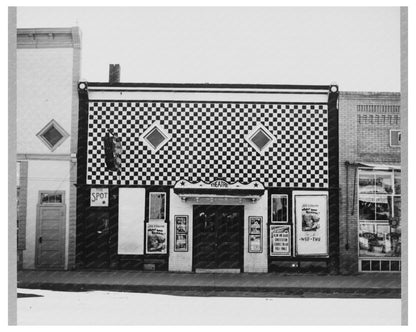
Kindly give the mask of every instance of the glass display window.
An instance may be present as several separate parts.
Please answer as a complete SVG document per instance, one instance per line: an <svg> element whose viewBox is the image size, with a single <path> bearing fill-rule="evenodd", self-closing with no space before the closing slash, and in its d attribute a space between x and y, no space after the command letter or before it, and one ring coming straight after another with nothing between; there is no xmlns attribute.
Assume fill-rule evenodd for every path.
<svg viewBox="0 0 416 332"><path fill-rule="evenodd" d="M358 201L359 223L359 257L400 257L401 253L401 229L400 225L401 217L401 171L359 170L358 175Z"/></svg>

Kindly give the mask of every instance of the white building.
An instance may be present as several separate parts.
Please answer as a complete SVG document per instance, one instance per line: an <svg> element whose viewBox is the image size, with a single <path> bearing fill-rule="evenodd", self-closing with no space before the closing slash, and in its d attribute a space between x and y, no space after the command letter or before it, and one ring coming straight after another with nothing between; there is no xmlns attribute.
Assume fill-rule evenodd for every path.
<svg viewBox="0 0 416 332"><path fill-rule="evenodd" d="M73 184L76 177L76 168L78 101L77 85L80 75L80 61L81 49L79 28L17 29L17 149L18 231L18 266L28 269L45 268L68 269L74 265L75 240L75 188Z"/></svg>

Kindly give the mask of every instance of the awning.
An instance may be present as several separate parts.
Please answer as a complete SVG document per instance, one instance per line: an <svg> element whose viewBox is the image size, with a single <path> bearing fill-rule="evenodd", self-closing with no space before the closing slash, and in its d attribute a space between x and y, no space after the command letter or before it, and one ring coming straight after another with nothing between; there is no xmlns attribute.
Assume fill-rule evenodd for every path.
<svg viewBox="0 0 416 332"><path fill-rule="evenodd" d="M396 170L400 171L401 169L401 165L399 164L393 165L395 164L380 164L374 163L360 162L356 162L352 163L347 161L346 164L348 166L352 166L369 168L381 170Z"/></svg>

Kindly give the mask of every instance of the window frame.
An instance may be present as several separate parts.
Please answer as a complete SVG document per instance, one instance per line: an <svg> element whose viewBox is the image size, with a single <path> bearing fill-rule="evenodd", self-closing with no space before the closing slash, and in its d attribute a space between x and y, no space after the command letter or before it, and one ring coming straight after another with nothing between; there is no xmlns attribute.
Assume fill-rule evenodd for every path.
<svg viewBox="0 0 416 332"><path fill-rule="evenodd" d="M361 225L372 225L377 235L378 226L386 226L390 227L390 234L392 225L389 221L395 217L395 210L394 203L395 197L399 197L401 200L401 189L400 193L396 193L395 182L396 174L399 173L401 178L401 170L391 169L379 169L360 167L357 171L357 187L354 189L357 190L357 202L356 200L357 208L357 219L358 223L357 236L357 253L359 261L364 260L396 260L401 258L401 252L399 256L394 256L387 254L383 256L378 256L362 255L360 247L360 239ZM383 196L381 197L391 198L391 217L385 220L369 219L360 219L360 195L374 196L376 202L378 197ZM383 175L389 174L391 179L392 193L386 193L360 194L359 189L360 187L359 183L360 175L364 173L371 173L372 176ZM361 272L361 265L360 268Z"/></svg>
<svg viewBox="0 0 416 332"><path fill-rule="evenodd" d="M139 140L143 142L150 150L153 153L157 153L164 145L168 143L168 142L172 137L166 129L157 121L155 121L139 136ZM154 147L152 143L146 138L156 127L159 132L160 132L165 139L156 147Z"/></svg>
<svg viewBox="0 0 416 332"><path fill-rule="evenodd" d="M287 194L271 194L270 209L270 219L272 224L289 224L289 199ZM287 205L286 206L286 221L278 221L273 219L273 198L283 197L286 198Z"/></svg>
<svg viewBox="0 0 416 332"><path fill-rule="evenodd" d="M266 151L270 149L271 146L277 142L277 140L275 136L263 125L262 124L258 124L244 137L247 142L261 155L264 155ZM264 145L261 149L254 143L252 139L260 130L264 132L270 139L270 141Z"/></svg>
<svg viewBox="0 0 416 332"><path fill-rule="evenodd" d="M167 194L166 192L158 191L153 191L149 192L149 199L148 214L148 218L149 222L165 222L166 220L166 216ZM152 197L152 196L157 194L163 194L164 196L163 212L164 218L160 219L157 219L151 218Z"/></svg>
<svg viewBox="0 0 416 332"><path fill-rule="evenodd" d="M59 125L56 120L53 119L43 127L36 135L49 149L52 152L56 150L69 136L69 135L62 126ZM44 137L44 134L53 126L62 136L56 143L57 144L53 145Z"/></svg>
<svg viewBox="0 0 416 332"><path fill-rule="evenodd" d="M401 130L399 129L390 129L389 134L389 139L390 147L401 147ZM398 142L400 142L396 145L397 144L392 144L392 134L393 132L397 132L398 138Z"/></svg>
<svg viewBox="0 0 416 332"><path fill-rule="evenodd" d="M65 191L59 190L55 191L53 190L40 190L38 194L38 205L41 206L61 206L65 204ZM61 198L62 202L42 202L42 196L43 194L54 195L61 195Z"/></svg>

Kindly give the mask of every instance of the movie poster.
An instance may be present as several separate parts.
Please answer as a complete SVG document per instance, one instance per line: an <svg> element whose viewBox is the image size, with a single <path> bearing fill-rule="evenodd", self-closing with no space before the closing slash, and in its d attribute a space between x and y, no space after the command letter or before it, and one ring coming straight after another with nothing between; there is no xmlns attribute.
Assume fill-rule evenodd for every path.
<svg viewBox="0 0 416 332"><path fill-rule="evenodd" d="M167 254L167 223L152 223L150 222L146 224L146 232L147 236L146 237L147 241L146 252L148 254Z"/></svg>
<svg viewBox="0 0 416 332"><path fill-rule="evenodd" d="M291 256L291 241L290 243L291 237L290 226L284 226L270 225L270 256Z"/></svg>
<svg viewBox="0 0 416 332"><path fill-rule="evenodd" d="M175 238L174 251L181 252L187 252L188 250L188 236L189 224L188 222L189 218L186 214L182 216L176 216L174 217L175 223L174 222L175 228Z"/></svg>
<svg viewBox="0 0 416 332"><path fill-rule="evenodd" d="M249 235L249 252L252 253L261 253L262 251L261 239L261 235Z"/></svg>
<svg viewBox="0 0 416 332"><path fill-rule="evenodd" d="M249 244L249 252L252 253L260 253L263 251L262 248L262 217L260 216L252 216L248 217L248 219L249 224L248 225L248 230L249 238L248 236Z"/></svg>
<svg viewBox="0 0 416 332"><path fill-rule="evenodd" d="M327 201L327 195L317 195L299 196L295 196L296 216L296 247L298 255L328 255Z"/></svg>

